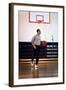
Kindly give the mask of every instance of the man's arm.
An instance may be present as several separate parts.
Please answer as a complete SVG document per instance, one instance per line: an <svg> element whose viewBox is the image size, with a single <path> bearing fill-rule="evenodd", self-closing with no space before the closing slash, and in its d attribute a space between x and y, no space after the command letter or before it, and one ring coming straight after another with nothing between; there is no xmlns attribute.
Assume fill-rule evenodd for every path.
<svg viewBox="0 0 66 90"><path fill-rule="evenodd" d="M32 45L36 50L36 46L34 42L35 41L32 41Z"/></svg>
<svg viewBox="0 0 66 90"><path fill-rule="evenodd" d="M35 35L32 39L32 45L36 50L36 46L34 42L35 40Z"/></svg>

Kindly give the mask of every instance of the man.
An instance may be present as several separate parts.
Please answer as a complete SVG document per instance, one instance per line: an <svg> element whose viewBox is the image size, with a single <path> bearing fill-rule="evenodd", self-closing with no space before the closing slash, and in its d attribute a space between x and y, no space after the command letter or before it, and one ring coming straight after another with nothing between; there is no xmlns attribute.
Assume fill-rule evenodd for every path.
<svg viewBox="0 0 66 90"><path fill-rule="evenodd" d="M38 68L39 54L40 50L41 39L40 36L41 32L40 29L37 29L37 34L33 36L32 41L33 50L32 63L31 65L33 66L33 61L36 55L36 63L35 68Z"/></svg>

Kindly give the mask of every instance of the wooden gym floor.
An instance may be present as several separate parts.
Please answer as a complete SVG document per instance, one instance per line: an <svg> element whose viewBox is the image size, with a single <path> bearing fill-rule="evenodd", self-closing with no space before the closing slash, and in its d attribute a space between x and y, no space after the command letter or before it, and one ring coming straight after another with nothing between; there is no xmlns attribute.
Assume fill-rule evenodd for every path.
<svg viewBox="0 0 66 90"><path fill-rule="evenodd" d="M58 58L48 58L49 59L39 60L38 69L35 69L35 67L33 66L33 67L31 66L31 60L23 60L21 59L21 60L19 60L19 79L22 79L22 78L40 78L43 77L43 78L46 78L46 77L57 77L58 76ZM34 62L35 63L35 61ZM34 65L35 65L35 64Z"/></svg>

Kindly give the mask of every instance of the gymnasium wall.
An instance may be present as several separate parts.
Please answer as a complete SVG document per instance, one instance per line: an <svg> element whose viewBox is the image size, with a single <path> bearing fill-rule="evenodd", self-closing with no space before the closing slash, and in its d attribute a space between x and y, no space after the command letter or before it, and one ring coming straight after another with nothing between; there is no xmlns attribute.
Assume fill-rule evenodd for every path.
<svg viewBox="0 0 66 90"><path fill-rule="evenodd" d="M37 28L41 29L41 40L46 40L48 42L52 42L52 39L53 37L54 41L53 39L54 42L58 42L58 13L54 12L51 12L50 15L50 24L43 24L33 23L29 23L29 12L27 11L19 11L18 16L18 38L19 42L30 42L34 34L35 35L36 34L36 30Z"/></svg>

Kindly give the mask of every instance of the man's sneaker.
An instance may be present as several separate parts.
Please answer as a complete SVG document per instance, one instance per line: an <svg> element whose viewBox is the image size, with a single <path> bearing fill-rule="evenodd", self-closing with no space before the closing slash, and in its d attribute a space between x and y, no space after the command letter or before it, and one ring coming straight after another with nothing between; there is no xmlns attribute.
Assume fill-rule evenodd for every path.
<svg viewBox="0 0 66 90"><path fill-rule="evenodd" d="M35 65L35 69L38 69L38 67L39 66Z"/></svg>
<svg viewBox="0 0 66 90"><path fill-rule="evenodd" d="M31 63L32 68L34 64L35 63Z"/></svg>

